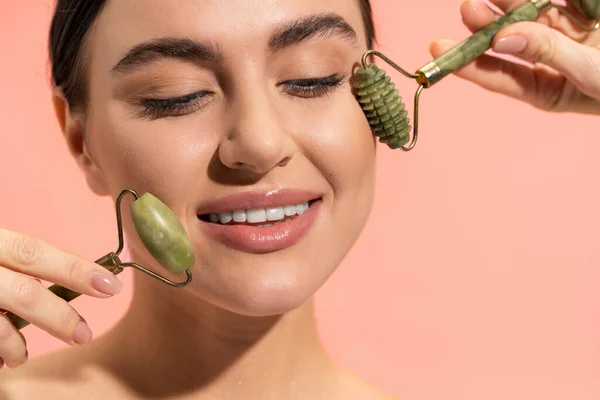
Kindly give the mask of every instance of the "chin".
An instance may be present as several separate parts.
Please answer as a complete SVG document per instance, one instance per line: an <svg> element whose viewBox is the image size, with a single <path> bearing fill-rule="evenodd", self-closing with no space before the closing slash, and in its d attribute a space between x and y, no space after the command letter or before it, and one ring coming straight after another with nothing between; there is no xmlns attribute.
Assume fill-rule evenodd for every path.
<svg viewBox="0 0 600 400"><path fill-rule="evenodd" d="M317 263L290 261L265 260L261 263L248 263L243 266L215 268L220 274L209 276L202 274L197 274L205 277L205 281L192 283L194 292L206 301L218 307L240 315L260 317L281 315L292 311L302 306L310 300L336 268L337 264L325 265Z"/></svg>

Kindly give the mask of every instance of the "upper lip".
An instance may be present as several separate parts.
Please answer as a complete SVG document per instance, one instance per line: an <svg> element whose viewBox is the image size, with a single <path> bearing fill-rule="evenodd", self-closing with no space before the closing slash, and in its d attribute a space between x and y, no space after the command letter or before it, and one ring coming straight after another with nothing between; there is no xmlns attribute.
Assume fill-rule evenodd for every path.
<svg viewBox="0 0 600 400"><path fill-rule="evenodd" d="M232 194L227 196L205 202L201 204L197 211L197 215L203 215L211 213L222 213L231 211L269 208L300 204L321 198L323 196L313 191L293 189L274 189L276 190L258 191Z"/></svg>

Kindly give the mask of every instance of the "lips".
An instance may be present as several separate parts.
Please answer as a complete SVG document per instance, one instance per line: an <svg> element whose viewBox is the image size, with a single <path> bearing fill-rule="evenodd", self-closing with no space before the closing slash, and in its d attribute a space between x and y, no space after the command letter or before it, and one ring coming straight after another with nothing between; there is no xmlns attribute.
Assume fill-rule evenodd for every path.
<svg viewBox="0 0 600 400"><path fill-rule="evenodd" d="M299 242L310 230L318 216L321 208L321 195L315 192L294 190L275 190L266 192L256 192L236 194L202 204L198 209L197 214L203 231L215 240L227 246L242 251L253 253L266 253L285 249Z"/></svg>

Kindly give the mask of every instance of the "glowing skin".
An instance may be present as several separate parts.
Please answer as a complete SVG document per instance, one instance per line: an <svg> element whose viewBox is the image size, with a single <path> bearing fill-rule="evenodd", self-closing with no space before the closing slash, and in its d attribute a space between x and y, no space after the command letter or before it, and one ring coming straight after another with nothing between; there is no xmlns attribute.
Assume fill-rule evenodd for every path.
<svg viewBox="0 0 600 400"><path fill-rule="evenodd" d="M285 81L349 74L365 48L360 13L354 1L276 1L261 7L247 1L179 1L166 3L157 0L148 2L142 15L136 1L110 2L100 17L90 44L90 110L86 123L87 145L107 191L114 197L125 187L132 187L141 192L149 191L164 201L180 218L189 232L198 259L194 272L198 277L190 289L201 298L235 312L250 315L268 315L288 311L305 302L334 270L356 239L366 220L373 193L375 157L373 140L366 121L351 92L348 81L325 96L304 98L286 93L277 85ZM322 202L317 219L299 244L274 253L257 255L232 249L206 234L196 215L202 205L235 193L266 192L278 189L301 190L321 194ZM219 63L164 60L112 74L113 67L137 44L163 37L178 37L212 45L222 53ZM358 32L358 43L343 37L315 38L271 54L267 43L273 32L301 18L328 12L339 14ZM186 115L154 120L141 116L143 109L138 104L142 99L178 97L200 91L214 92ZM154 265L151 258L135 240L132 249L145 265Z"/></svg>
<svg viewBox="0 0 600 400"><path fill-rule="evenodd" d="M106 387L118 387L107 369L140 394L162 394L184 399L186 395L247 396L263 399L327 399L355 397L377 399L382 395L341 370L328 359L319 342L312 312L312 296L335 270L358 237L369 214L374 191L375 145L367 122L347 82L366 47L361 14L356 0L295 0L258 2L243 0L144 0L110 0L101 14L87 42L89 105L86 115L71 115L57 97L55 101L68 143L94 192L116 197L124 187L155 194L178 215L191 238L196 257L193 282L188 288L175 290L138 274L133 303L124 320L109 334L86 347L39 362L41 371L61 356L74 365L84 358L101 370L95 379ZM224 239L197 213L225 211L214 209L224 197L243 194L226 204L229 211L270 201L269 192L284 196L275 206L318 199L317 207L296 218L313 218L288 244L270 238L274 251L239 245ZM210 59L192 61L174 58L146 59L144 63L119 62L136 46L162 37L204 44L215 52ZM298 20L330 13L340 17L356 32L356 39L336 28L291 45L281 37L276 50L269 49L269 38ZM142 104L158 104L144 99L164 99L184 96L206 90L208 96L172 116L155 118L144 111ZM306 94L288 81L335 76L345 77L339 85L319 94ZM125 225L134 259L145 266L160 268L138 240L128 219ZM283 224L268 228L275 238L284 231Z"/></svg>

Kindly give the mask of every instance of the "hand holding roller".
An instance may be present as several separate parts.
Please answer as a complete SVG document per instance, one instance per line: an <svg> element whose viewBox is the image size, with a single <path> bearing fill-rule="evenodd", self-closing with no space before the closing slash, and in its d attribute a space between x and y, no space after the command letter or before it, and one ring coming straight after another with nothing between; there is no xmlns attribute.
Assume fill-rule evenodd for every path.
<svg viewBox="0 0 600 400"><path fill-rule="evenodd" d="M191 243L183 227L173 212L157 198L148 192L140 197L135 191L127 189L122 192L116 202L119 247L116 252L112 252L94 261L116 275L123 271L124 267L133 267L173 287L183 287L191 282L192 275L189 269L194 263L195 259ZM134 196L135 200L131 205L131 216L136 230L142 242L154 258L167 270L176 274L186 273L186 280L180 283L172 281L138 264L131 262L123 262L118 258L124 246L121 212L121 204L123 197L128 194ZM62 286L55 284L48 288L52 293L68 302L80 296L79 293ZM12 312L5 312L6 316L18 330L30 324L27 320Z"/></svg>
<svg viewBox="0 0 600 400"><path fill-rule="evenodd" d="M356 70L354 85L355 94L371 126L374 135L379 137L380 142L387 144L389 148L408 151L415 147L418 136L418 101L423 88L428 88L482 55L491 48L494 37L504 27L523 21L533 21L539 18L541 14L555 7L568 18L581 30L590 32L600 28L600 0L572 0L573 7L584 17L596 21L591 24L582 22L565 8L554 4L549 0L531 0L495 20L434 60L426 64L414 73L409 73L380 52L370 50L363 55L361 67ZM372 56L378 56L405 76L416 80L419 86L415 95L414 118L414 128L412 141L410 137L410 122L400 95L394 85L382 70L374 64L369 64L368 59Z"/></svg>

